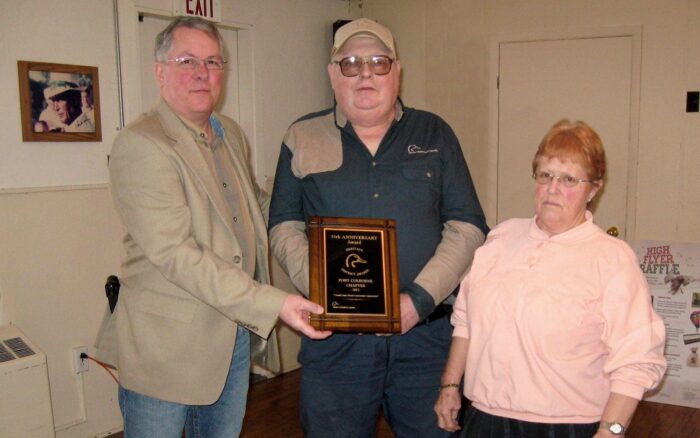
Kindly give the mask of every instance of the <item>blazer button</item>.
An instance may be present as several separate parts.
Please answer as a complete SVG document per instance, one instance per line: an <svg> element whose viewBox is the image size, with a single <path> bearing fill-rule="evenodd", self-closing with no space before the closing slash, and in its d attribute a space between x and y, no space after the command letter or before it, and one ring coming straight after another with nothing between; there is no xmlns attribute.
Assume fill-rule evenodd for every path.
<svg viewBox="0 0 700 438"><path fill-rule="evenodd" d="M239 256L234 256L233 261L235 262L233 263L239 264L241 261L241 257Z"/></svg>

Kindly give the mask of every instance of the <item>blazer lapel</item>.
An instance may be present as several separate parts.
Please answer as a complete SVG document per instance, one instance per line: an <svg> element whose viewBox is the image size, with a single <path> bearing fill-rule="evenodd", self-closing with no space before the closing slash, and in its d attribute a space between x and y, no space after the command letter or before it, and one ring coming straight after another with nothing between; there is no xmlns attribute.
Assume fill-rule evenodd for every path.
<svg viewBox="0 0 700 438"><path fill-rule="evenodd" d="M156 109L167 136L173 140L173 150L181 156L183 160L191 170L196 179L199 181L204 188L216 211L220 215L229 231L235 236L232 215L215 178L212 174L207 164L190 132L183 124L183 123L165 102L161 100Z"/></svg>

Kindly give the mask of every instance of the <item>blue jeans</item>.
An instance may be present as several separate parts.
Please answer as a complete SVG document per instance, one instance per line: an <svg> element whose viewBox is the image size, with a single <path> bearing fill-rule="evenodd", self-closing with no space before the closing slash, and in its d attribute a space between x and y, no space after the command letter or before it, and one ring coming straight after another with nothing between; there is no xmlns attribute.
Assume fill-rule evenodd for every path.
<svg viewBox="0 0 700 438"><path fill-rule="evenodd" d="M119 387L119 402L124 422L124 438L181 438L184 426L187 438L229 438L239 436L245 411L249 380L250 358L250 336L248 330L239 327L234 351L228 376L222 394L216 402L210 405L187 405L161 400Z"/></svg>
<svg viewBox="0 0 700 438"><path fill-rule="evenodd" d="M362 438L375 436L376 424L380 407L397 438L416 438L449 437L453 434L438 428L433 406L437 399L441 375L446 362L451 341L452 327L447 316L416 327L404 335L386 336L343 334L336 334L323 341L314 341L307 338L303 339L299 360L302 365L300 410L302 427L306 438L333 437Z"/></svg>

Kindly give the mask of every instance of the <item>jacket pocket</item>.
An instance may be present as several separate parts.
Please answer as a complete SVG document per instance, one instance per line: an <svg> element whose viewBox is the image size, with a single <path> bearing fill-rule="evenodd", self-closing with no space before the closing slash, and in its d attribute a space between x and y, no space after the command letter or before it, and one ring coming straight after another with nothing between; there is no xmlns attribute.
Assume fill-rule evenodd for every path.
<svg viewBox="0 0 700 438"><path fill-rule="evenodd" d="M167 295L153 291L147 289L138 300L138 308L143 312L156 315L186 323L191 323L193 319L197 307L197 303L181 298L175 296Z"/></svg>

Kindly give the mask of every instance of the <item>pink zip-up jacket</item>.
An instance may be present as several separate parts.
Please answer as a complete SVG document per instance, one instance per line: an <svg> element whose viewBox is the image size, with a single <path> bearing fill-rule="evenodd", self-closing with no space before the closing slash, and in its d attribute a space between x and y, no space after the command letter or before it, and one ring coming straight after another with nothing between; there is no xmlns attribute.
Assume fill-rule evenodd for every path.
<svg viewBox="0 0 700 438"><path fill-rule="evenodd" d="M541 423L591 423L599 420L611 391L640 400L644 392L655 387L665 373L666 361L663 354L665 331L663 322L652 308L649 288L640 270L635 254L624 241L609 236L593 223L591 214L587 211L586 222L566 232L549 237L536 224L534 219L510 219L491 231L485 244L477 250L470 273L462 282L452 318L455 327L453 335L470 340L465 372L464 395L471 400L475 408L494 415Z"/></svg>

